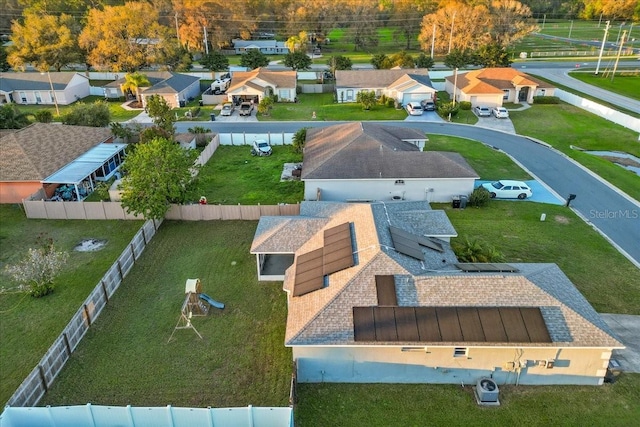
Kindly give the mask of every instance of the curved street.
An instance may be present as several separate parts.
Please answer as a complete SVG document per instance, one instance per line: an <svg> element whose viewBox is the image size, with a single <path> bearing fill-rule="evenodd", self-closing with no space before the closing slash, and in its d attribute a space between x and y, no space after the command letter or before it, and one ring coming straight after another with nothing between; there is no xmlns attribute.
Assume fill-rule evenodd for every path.
<svg viewBox="0 0 640 427"><path fill-rule="evenodd" d="M600 178L579 165L560 152L521 136L508 134L485 128L459 124L401 121L386 121L381 123L390 125L417 128L428 134L441 134L473 139L503 150L562 198L566 198L571 194L576 194L576 199L571 202L571 208L585 220L607 237L606 238L640 269L640 203L623 194ZM199 122L200 125L219 133L292 133L303 127L330 126L341 122ZM185 131L191 124L184 122L176 124L179 132Z"/></svg>

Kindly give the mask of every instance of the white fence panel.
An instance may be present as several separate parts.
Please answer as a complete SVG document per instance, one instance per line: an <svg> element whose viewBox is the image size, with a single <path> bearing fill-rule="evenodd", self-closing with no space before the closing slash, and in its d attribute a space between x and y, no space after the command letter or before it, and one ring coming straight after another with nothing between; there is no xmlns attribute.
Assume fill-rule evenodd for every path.
<svg viewBox="0 0 640 427"><path fill-rule="evenodd" d="M555 94L562 100L570 104L595 114L605 119L640 133L640 119L635 118L592 101L573 94L560 89L556 89Z"/></svg>

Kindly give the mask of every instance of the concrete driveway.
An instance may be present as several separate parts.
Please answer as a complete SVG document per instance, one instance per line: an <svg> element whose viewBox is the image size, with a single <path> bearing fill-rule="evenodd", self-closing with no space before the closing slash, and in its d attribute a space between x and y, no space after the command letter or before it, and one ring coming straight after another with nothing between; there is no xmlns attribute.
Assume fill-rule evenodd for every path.
<svg viewBox="0 0 640 427"><path fill-rule="evenodd" d="M490 129L496 130L513 134L516 134L514 126L512 122L509 118L505 118L499 119L493 116L488 117L478 117L478 121L474 126L484 127Z"/></svg>
<svg viewBox="0 0 640 427"><path fill-rule="evenodd" d="M621 365L621 369L625 372L640 373L640 316L613 314L599 314L605 322L623 343L627 349L613 351L613 358L617 360Z"/></svg>

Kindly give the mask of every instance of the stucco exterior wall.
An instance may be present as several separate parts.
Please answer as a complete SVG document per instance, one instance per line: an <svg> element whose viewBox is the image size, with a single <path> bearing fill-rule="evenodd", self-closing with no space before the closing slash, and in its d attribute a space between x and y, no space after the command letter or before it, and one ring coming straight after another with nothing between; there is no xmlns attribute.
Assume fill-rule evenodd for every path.
<svg viewBox="0 0 640 427"><path fill-rule="evenodd" d="M321 201L379 201L392 200L396 198L407 200L418 201L426 200L430 202L451 202L453 196L462 195L468 195L473 191L475 179L469 178L463 179L403 179L404 184L396 184L396 179L345 180L305 180L304 200L316 200L317 188L321 188Z"/></svg>
<svg viewBox="0 0 640 427"><path fill-rule="evenodd" d="M527 385L560 384L597 385L602 384L612 349L592 348L549 348L469 347L466 356L454 357L454 347L389 347L293 347L293 357L297 362L297 382L402 383L432 383L473 384L482 377L492 377L500 384L520 384ZM549 360L554 360L552 369L546 366Z"/></svg>
<svg viewBox="0 0 640 427"><path fill-rule="evenodd" d="M22 203L23 199L28 197L42 188L42 184L38 181L25 181L23 182L0 182L0 203Z"/></svg>

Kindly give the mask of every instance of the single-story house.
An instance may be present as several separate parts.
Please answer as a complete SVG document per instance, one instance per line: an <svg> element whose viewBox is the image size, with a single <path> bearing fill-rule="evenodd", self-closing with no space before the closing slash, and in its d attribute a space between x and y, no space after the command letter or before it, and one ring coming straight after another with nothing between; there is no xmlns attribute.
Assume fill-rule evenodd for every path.
<svg viewBox="0 0 640 427"><path fill-rule="evenodd" d="M289 49L284 42L273 40L251 40L233 39L232 42L234 50L236 54L242 54L250 50L258 50L264 54L289 54Z"/></svg>
<svg viewBox="0 0 640 427"><path fill-rule="evenodd" d="M127 95L122 91L122 86L126 81L125 76L119 78L116 74L117 79L102 86L103 88L105 98L114 99ZM150 86L144 87L139 87L139 92L172 77L171 73L167 71L145 71L144 74L150 82ZM135 96L135 92L128 95Z"/></svg>
<svg viewBox="0 0 640 427"><path fill-rule="evenodd" d="M337 70L335 74L336 82L336 98L339 103L348 102L355 102L359 91L374 91L377 97L385 95L393 99L403 106L412 101L435 100L438 92L433 86L428 74L428 69L407 69L393 68L395 69L355 70Z"/></svg>
<svg viewBox="0 0 640 427"><path fill-rule="evenodd" d="M474 181L480 177L460 154L451 152L423 151L427 137L420 130L365 122L354 122L321 128L311 128L307 130L301 177L305 187L304 200L341 201L421 200L436 202L450 202L454 196L470 194L474 189Z"/></svg>
<svg viewBox="0 0 640 427"><path fill-rule="evenodd" d="M143 105L146 109L147 98L153 95L159 95L163 97L172 108L184 107L188 101L194 99L200 95L200 81L199 77L173 72L167 72L166 77L162 80L153 84L153 85L140 91L140 95L142 99Z"/></svg>
<svg viewBox="0 0 640 427"><path fill-rule="evenodd" d="M70 194L75 190L77 200L93 191L96 181L106 181L114 175L124 159L126 145L112 143L113 137L109 128L101 128L55 124L34 123L32 125L3 136L0 141L0 203L21 203L23 199L39 191L44 189L44 198L50 198L54 196L58 187L62 185L68 185Z"/></svg>
<svg viewBox="0 0 640 427"><path fill-rule="evenodd" d="M260 219L251 250L257 257L259 273L268 265L269 246L284 265L283 249L293 250L293 259L285 272L283 285L288 303L285 345L291 348L299 382L392 383L432 383L475 384L480 378L491 377L499 384L566 384L599 385L603 383L612 351L624 347L592 307L557 265L548 263L480 264L459 263L446 237L456 233L444 212L432 210L426 201L373 203L301 202L300 217L278 220L268 216Z"/></svg>
<svg viewBox="0 0 640 427"><path fill-rule="evenodd" d="M233 73L230 84L226 92L227 98L230 102L237 103L244 100L252 100L257 104L266 96L277 95L279 102L292 102L296 99L297 71L271 71L265 68L258 68L251 71Z"/></svg>
<svg viewBox="0 0 640 427"><path fill-rule="evenodd" d="M517 103L521 102L532 103L534 96L554 96L555 87L545 82L512 68L506 67L502 68L488 68L476 70L446 77L445 90L453 99L455 86L455 97L457 102L468 101L474 106L481 105L491 107L502 106L504 102Z"/></svg>
<svg viewBox="0 0 640 427"><path fill-rule="evenodd" d="M83 74L75 72L52 72L48 73L30 72L0 72L0 103L32 104L54 105L57 101L57 105L68 105L90 95L90 87L89 78Z"/></svg>

